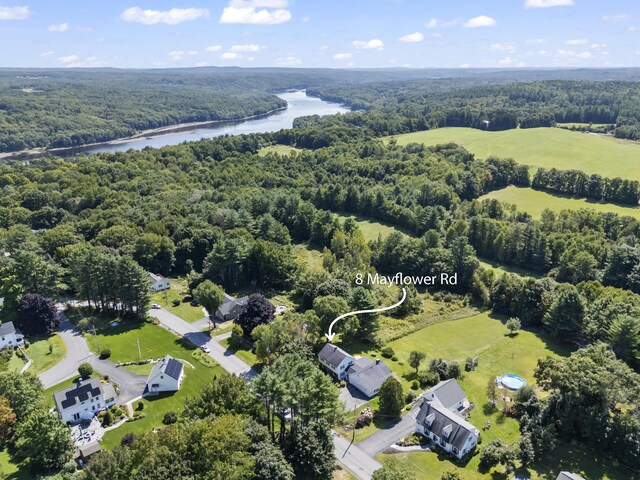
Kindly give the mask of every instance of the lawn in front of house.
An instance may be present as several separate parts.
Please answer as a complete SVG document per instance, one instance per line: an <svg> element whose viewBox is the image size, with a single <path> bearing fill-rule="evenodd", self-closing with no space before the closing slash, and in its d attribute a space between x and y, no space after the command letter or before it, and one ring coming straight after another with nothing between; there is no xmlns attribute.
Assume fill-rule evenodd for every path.
<svg viewBox="0 0 640 480"><path fill-rule="evenodd" d="M492 427L485 431L481 431L484 444L498 438L510 444L519 438L519 425L517 420L506 416L487 404L486 388L490 380L505 373L514 373L520 375L530 383L534 383L533 375L538 359L558 355L569 355L569 349L540 334L522 331L511 337L501 318L495 318L485 312L465 318L434 324L391 342L387 346L392 347L397 360L382 358L402 384L405 393L411 391L412 381L416 379L415 371L408 363L410 351L416 350L425 353L427 357L420 369L427 368L430 360L434 358L459 362L464 371L466 357L479 357L479 365L473 372L465 372L459 382L471 402L475 403L469 422L480 429L490 420ZM380 357L380 352L369 344L344 345L351 354ZM468 464L464 471L477 472L478 459L477 455ZM444 462L444 472L453 466L448 460ZM359 436L370 435L374 431L365 431ZM427 454L437 458L436 454Z"/></svg>
<svg viewBox="0 0 640 480"><path fill-rule="evenodd" d="M252 367L258 365L258 360L255 354L252 350L252 347L248 341L239 348L230 348L229 337L219 342L223 347L229 350L243 360Z"/></svg>
<svg viewBox="0 0 640 480"><path fill-rule="evenodd" d="M66 356L66 347L59 333L46 338L37 338L30 340L29 348L24 350L32 361L32 363L28 370L31 374L37 375L49 369L61 361ZM54 346L50 353L49 345Z"/></svg>
<svg viewBox="0 0 640 480"><path fill-rule="evenodd" d="M35 478L30 472L28 460L25 460L13 457L6 448L0 451L0 470L3 480L31 480Z"/></svg>
<svg viewBox="0 0 640 480"><path fill-rule="evenodd" d="M155 293L152 297L152 303L157 304L179 317L188 322L194 322L206 317L201 306L192 306L186 279L182 277L170 278L171 285L170 289ZM177 306L172 305L175 300L179 302Z"/></svg>

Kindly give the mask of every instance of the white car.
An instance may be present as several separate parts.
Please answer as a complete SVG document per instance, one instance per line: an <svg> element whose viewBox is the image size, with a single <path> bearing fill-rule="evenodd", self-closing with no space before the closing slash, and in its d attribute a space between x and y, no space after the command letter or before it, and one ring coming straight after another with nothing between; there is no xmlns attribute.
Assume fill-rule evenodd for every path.
<svg viewBox="0 0 640 480"><path fill-rule="evenodd" d="M161 309L161 306L157 304L153 304L152 307L152 309Z"/></svg>
<svg viewBox="0 0 640 480"><path fill-rule="evenodd" d="M211 350L210 349L207 345L203 345L200 347L202 351L206 353L210 353Z"/></svg>

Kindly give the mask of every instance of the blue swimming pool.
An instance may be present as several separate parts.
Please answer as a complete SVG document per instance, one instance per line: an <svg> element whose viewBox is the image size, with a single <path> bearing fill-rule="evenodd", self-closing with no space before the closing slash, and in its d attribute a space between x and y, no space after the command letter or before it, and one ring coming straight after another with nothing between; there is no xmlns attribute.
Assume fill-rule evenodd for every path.
<svg viewBox="0 0 640 480"><path fill-rule="evenodd" d="M505 374L498 378L502 386L512 391L516 391L522 388L526 385L526 381L521 377L517 375L509 373L510 374Z"/></svg>

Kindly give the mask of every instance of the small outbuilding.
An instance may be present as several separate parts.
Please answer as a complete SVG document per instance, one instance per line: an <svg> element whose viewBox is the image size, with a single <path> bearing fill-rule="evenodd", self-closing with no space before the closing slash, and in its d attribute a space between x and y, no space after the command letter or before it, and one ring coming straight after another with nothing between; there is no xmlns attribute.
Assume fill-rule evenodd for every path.
<svg viewBox="0 0 640 480"><path fill-rule="evenodd" d="M167 355L155 364L147 380L147 394L158 394L164 392L171 392L178 391L185 376L183 364L179 361L168 355Z"/></svg>

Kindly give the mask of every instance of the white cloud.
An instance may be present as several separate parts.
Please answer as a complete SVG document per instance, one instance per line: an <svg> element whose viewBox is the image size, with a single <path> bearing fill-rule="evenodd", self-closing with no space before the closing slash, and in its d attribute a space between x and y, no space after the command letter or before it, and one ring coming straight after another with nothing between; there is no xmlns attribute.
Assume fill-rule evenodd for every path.
<svg viewBox="0 0 640 480"><path fill-rule="evenodd" d="M546 39L542 38L538 38L534 39L527 39L526 42L527 45L542 45L546 43Z"/></svg>
<svg viewBox="0 0 640 480"><path fill-rule="evenodd" d="M597 49L597 50L601 49L606 48L606 44L602 44L594 43L589 46L593 49Z"/></svg>
<svg viewBox="0 0 640 480"><path fill-rule="evenodd" d="M325 51L329 49L329 46L328 45L324 45L320 47L319 50L321 51Z"/></svg>
<svg viewBox="0 0 640 480"><path fill-rule="evenodd" d="M516 51L516 47L514 43L494 43L490 45L490 49L494 51L497 51L513 53Z"/></svg>
<svg viewBox="0 0 640 480"><path fill-rule="evenodd" d="M219 57L223 60L230 60L241 59L242 57L243 56L239 54L234 52L225 52Z"/></svg>
<svg viewBox="0 0 640 480"><path fill-rule="evenodd" d="M420 42L424 40L424 35L420 32L415 32L403 36L398 38L399 42L411 43L415 43Z"/></svg>
<svg viewBox="0 0 640 480"><path fill-rule="evenodd" d="M585 59L591 58L592 54L590 52L586 51L579 53L576 56L576 58Z"/></svg>
<svg viewBox="0 0 640 480"><path fill-rule="evenodd" d="M521 67L525 66L525 63L511 58L511 57L508 56L498 61L498 65L502 67L506 67L510 66Z"/></svg>
<svg viewBox="0 0 640 480"><path fill-rule="evenodd" d="M223 49L221 45L212 45L207 47L206 48L205 50L209 52L217 52Z"/></svg>
<svg viewBox="0 0 640 480"><path fill-rule="evenodd" d="M468 63L464 63L458 66L460 67L457 68L467 69L465 68L470 68L470 64Z"/></svg>
<svg viewBox="0 0 640 480"><path fill-rule="evenodd" d="M572 6L575 4L574 0L525 0L524 8L546 8L564 6Z"/></svg>
<svg viewBox="0 0 640 480"><path fill-rule="evenodd" d="M538 55L543 56L547 56L548 54L549 53L545 50L539 50L537 53Z"/></svg>
<svg viewBox="0 0 640 480"><path fill-rule="evenodd" d="M445 28L452 27L456 26L460 24L460 19L447 20L443 20L435 18L431 18L429 21L425 22L425 26L427 29L440 28Z"/></svg>
<svg viewBox="0 0 640 480"><path fill-rule="evenodd" d="M586 59L591 58L592 54L590 52L586 51L580 52L576 52L572 50L568 50L561 49L557 50L557 56L561 58L567 58Z"/></svg>
<svg viewBox="0 0 640 480"><path fill-rule="evenodd" d="M606 22L625 22L631 20L631 15L627 14L618 14L616 15L612 15L604 16L603 15L602 20Z"/></svg>
<svg viewBox="0 0 640 480"><path fill-rule="evenodd" d="M62 63L69 64L76 62L80 60L80 57L77 55L70 55L66 56L58 57L58 61Z"/></svg>
<svg viewBox="0 0 640 480"><path fill-rule="evenodd" d="M469 19L464 25L465 29L466 28L491 27L496 26L497 22L491 17L482 15Z"/></svg>
<svg viewBox="0 0 640 480"><path fill-rule="evenodd" d="M288 0L231 0L226 8L224 8L219 20L220 23L235 24L261 24L265 25L287 23L292 17L291 12L285 8L288 6Z"/></svg>
<svg viewBox="0 0 640 480"><path fill-rule="evenodd" d="M168 55L170 56L172 60L177 61L181 60L185 54L185 52L180 50L172 50Z"/></svg>
<svg viewBox="0 0 640 480"><path fill-rule="evenodd" d="M0 6L0 20L26 20L30 15L30 11L28 6L24 6L4 7Z"/></svg>
<svg viewBox="0 0 640 480"><path fill-rule="evenodd" d="M276 59L276 63L281 66L294 66L302 64L302 61L296 57L292 55L284 57L279 57Z"/></svg>
<svg viewBox="0 0 640 480"><path fill-rule="evenodd" d="M47 57L53 54L55 52L51 51L46 51L48 52L45 52L41 54L40 53L40 57Z"/></svg>
<svg viewBox="0 0 640 480"><path fill-rule="evenodd" d="M55 24L49 25L48 30L51 32L66 32L69 28L69 24L67 23L62 23L60 24Z"/></svg>
<svg viewBox="0 0 640 480"><path fill-rule="evenodd" d="M588 39L572 39L565 41L566 46L567 45L574 46L585 45L589 43Z"/></svg>
<svg viewBox="0 0 640 480"><path fill-rule="evenodd" d="M261 45L255 44L246 44L242 45L238 44L239 45L235 45L231 46L230 51L233 52L257 52L264 49L265 47Z"/></svg>
<svg viewBox="0 0 640 480"><path fill-rule="evenodd" d="M204 67L208 66L208 63L206 62L197 62L195 66L198 67Z"/></svg>
<svg viewBox="0 0 640 480"><path fill-rule="evenodd" d="M380 39L373 39L366 41L352 41L353 46L357 49L372 49L383 50L384 44Z"/></svg>
<svg viewBox="0 0 640 480"><path fill-rule="evenodd" d="M627 29L628 32L635 32L640 31L640 28L633 26L632 26Z"/></svg>
<svg viewBox="0 0 640 480"><path fill-rule="evenodd" d="M350 53L338 53L334 55L333 58L339 60L348 60L352 58L352 54Z"/></svg>
<svg viewBox="0 0 640 480"><path fill-rule="evenodd" d="M209 18L209 11L204 8L183 8L185 9L174 8L165 11L153 10L150 9L144 10L138 7L131 7L122 12L120 16L121 20L128 22L141 23L147 25L152 25L161 23L173 25L202 18Z"/></svg>

